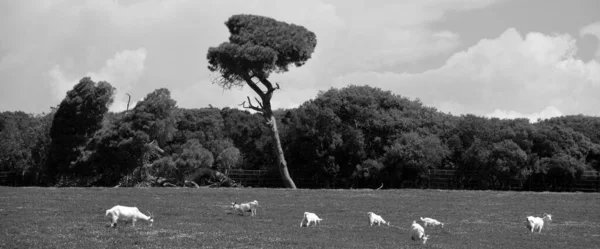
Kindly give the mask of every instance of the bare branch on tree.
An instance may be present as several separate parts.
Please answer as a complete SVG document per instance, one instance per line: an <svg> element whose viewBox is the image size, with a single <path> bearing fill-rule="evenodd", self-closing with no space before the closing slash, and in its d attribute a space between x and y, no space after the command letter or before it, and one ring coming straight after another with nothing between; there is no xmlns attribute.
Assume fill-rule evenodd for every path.
<svg viewBox="0 0 600 249"><path fill-rule="evenodd" d="M259 101L255 96L255 101L257 102L260 107L261 110L264 110L264 108L261 102L262 101Z"/></svg>
<svg viewBox="0 0 600 249"><path fill-rule="evenodd" d="M131 95L128 93L125 94L128 95L128 103L127 101L126 113L129 109L129 106L131 98Z"/></svg>
<svg viewBox="0 0 600 249"><path fill-rule="evenodd" d="M267 90L265 94L267 96L272 96L272 93L276 90L280 89L280 87L278 83L276 83L276 87L273 87L273 85L268 79L264 78L258 78L261 83L267 88Z"/></svg>
<svg viewBox="0 0 600 249"><path fill-rule="evenodd" d="M211 80L210 78L211 83L216 84L222 87L224 91L225 90L229 90L235 87L237 87L240 89L242 88L244 84L239 84L233 83L230 81L226 79L221 75L217 75L211 74Z"/></svg>
<svg viewBox="0 0 600 249"><path fill-rule="evenodd" d="M280 87L278 83L276 83L276 87L272 88L268 90L267 94L271 94L276 90L280 89Z"/></svg>
<svg viewBox="0 0 600 249"><path fill-rule="evenodd" d="M246 105L246 101L243 102L242 105L245 108L251 109L261 113L264 113L264 110L260 108L253 105L252 105L251 101L249 97L247 97L248 103L248 105ZM256 100L261 108L262 106L261 102L256 99Z"/></svg>

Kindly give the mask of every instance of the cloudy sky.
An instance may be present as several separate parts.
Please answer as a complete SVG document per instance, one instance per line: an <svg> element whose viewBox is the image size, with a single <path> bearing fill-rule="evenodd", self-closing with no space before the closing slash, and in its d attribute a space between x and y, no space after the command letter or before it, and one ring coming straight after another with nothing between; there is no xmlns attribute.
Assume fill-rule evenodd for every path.
<svg viewBox="0 0 600 249"><path fill-rule="evenodd" d="M125 110L128 92L136 102L157 88L167 87L180 108L218 107L237 107L252 91L248 88L224 90L210 82L215 77L207 68L206 52L209 48L227 40L229 35L224 23L231 15L243 13L262 15L306 27L317 35L317 48L311 59L303 66L271 77L283 87L273 98L274 108L293 108L316 96L319 91L351 85L371 85L413 99L418 98L426 105L454 114L471 114L506 118L527 117L533 120L571 114L600 115L600 0L391 0L371 1L349 0L315 0L295 1L273 0L144 0L25 0L20 1L0 1L0 111L21 110L30 113L48 112L51 106L56 106L82 77L89 76L95 81L107 81L118 89L112 111Z"/></svg>

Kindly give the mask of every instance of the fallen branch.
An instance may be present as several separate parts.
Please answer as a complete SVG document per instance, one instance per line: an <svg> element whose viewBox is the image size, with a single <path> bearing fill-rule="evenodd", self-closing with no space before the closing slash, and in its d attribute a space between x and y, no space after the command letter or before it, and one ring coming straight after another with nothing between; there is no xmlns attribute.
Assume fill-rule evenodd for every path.
<svg viewBox="0 0 600 249"><path fill-rule="evenodd" d="M177 186L171 183L167 182L163 184L163 187L177 187Z"/></svg>
<svg viewBox="0 0 600 249"><path fill-rule="evenodd" d="M189 181L187 180L184 182L186 186L187 185L189 184L192 185L196 188L200 188L200 186L196 183L193 181Z"/></svg>

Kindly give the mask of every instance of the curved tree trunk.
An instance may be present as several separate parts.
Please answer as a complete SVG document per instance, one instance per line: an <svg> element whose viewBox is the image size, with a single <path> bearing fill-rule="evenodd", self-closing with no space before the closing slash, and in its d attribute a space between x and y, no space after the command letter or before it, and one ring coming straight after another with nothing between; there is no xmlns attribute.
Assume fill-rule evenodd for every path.
<svg viewBox="0 0 600 249"><path fill-rule="evenodd" d="M270 114L269 117L265 117L268 121L269 126L270 126L273 138L276 146L275 150L277 156L278 162L278 168L285 186L285 187L289 188L296 189L296 186L288 172L287 163L285 159L280 139L276 122L274 115Z"/></svg>
<svg viewBox="0 0 600 249"><path fill-rule="evenodd" d="M296 189L295 185L289 174L280 139L276 120L271 107L271 100L274 90L280 89L278 83L275 88L270 81L263 77L257 77L262 85L266 87L267 91L264 91L253 81L251 76L246 73L243 77L247 84L252 88L254 92L258 94L261 100L255 99L258 105L257 107L253 105L249 97L247 97L248 105L242 104L245 107L256 111L262 114L270 128L271 128L272 136L275 146L275 154L277 155L278 163L278 167L285 187L289 188Z"/></svg>

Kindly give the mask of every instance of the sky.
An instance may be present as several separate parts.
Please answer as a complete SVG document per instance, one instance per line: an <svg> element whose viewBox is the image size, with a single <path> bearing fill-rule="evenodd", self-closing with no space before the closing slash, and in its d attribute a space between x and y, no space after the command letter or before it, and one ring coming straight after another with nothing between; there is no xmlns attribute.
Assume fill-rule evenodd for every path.
<svg viewBox="0 0 600 249"><path fill-rule="evenodd" d="M208 49L228 40L229 34L224 22L234 14L255 14L306 27L317 35L317 46L310 60L302 67L290 67L289 72L272 75L270 79L280 84L281 89L275 92L272 102L274 108L294 108L315 97L321 91L353 85L369 85L412 99L419 99L423 104L454 115L473 114L486 117L544 119L558 116L581 114L600 117L600 0L382 0L376 1L344 0L307 0L303 1L257 0L25 0L21 1L0 1L0 111L24 111L28 113L45 113L58 104L81 78L88 76L95 81L107 81L117 89L111 111L125 111L128 92L132 97L132 105L159 87L168 89L180 108L227 107L237 108L249 96L255 96L249 87L226 90L211 82L218 76L208 70L206 56Z"/></svg>

